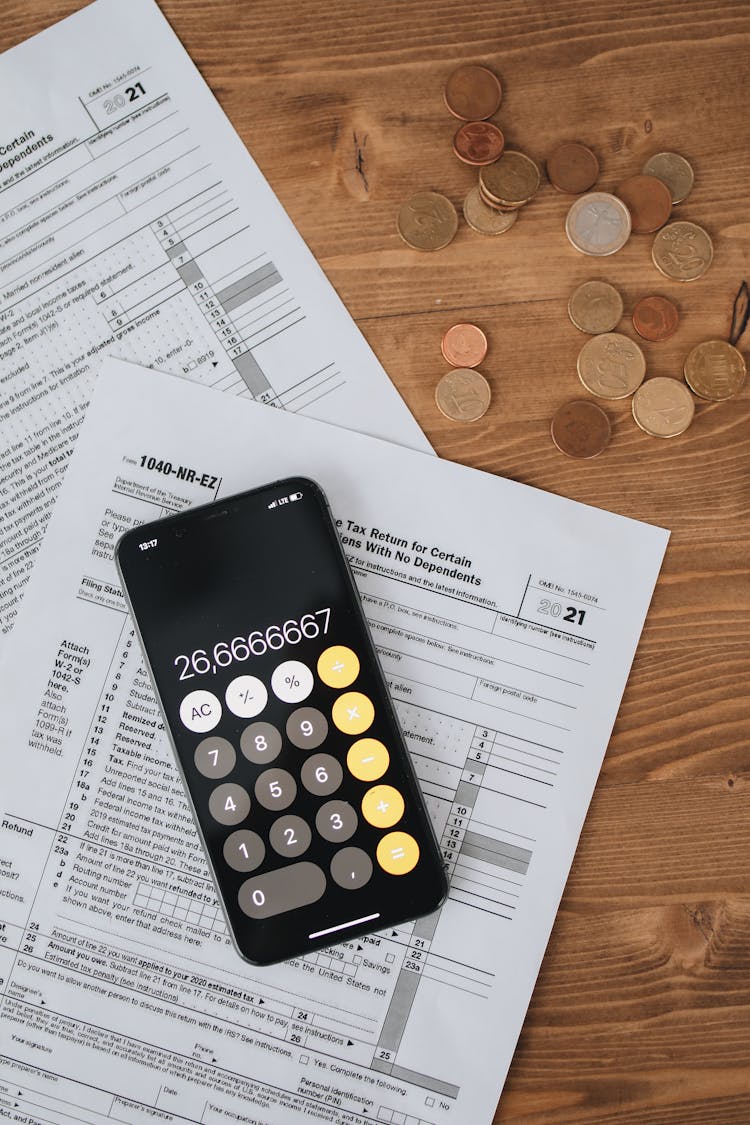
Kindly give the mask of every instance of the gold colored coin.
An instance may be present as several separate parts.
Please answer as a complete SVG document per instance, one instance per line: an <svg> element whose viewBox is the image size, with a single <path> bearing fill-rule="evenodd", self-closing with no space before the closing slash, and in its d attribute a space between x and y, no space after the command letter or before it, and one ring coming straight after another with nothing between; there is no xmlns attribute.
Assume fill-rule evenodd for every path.
<svg viewBox="0 0 750 1125"><path fill-rule="evenodd" d="M491 397L490 387L486 379L476 369L460 368L448 372L442 377L436 387L435 396L437 406L444 415L452 420L469 422L478 420L485 414L489 406Z"/></svg>
<svg viewBox="0 0 750 1125"><path fill-rule="evenodd" d="M616 327L623 315L623 301L618 291L608 283L594 280L582 284L574 291L569 300L568 311L571 321L579 330L593 335L610 332Z"/></svg>
<svg viewBox="0 0 750 1125"><path fill-rule="evenodd" d="M639 346L622 334L612 332L595 336L585 343L578 357L577 367L580 380L586 389L596 396L607 399L617 399L626 397L634 392L644 379L646 368L645 358Z"/></svg>
<svg viewBox="0 0 750 1125"><path fill-rule="evenodd" d="M640 428L650 435L660 437L672 437L683 433L690 425L694 417L695 405L692 395L684 383L674 378L654 377L642 384L635 392L632 402L632 411L634 419Z"/></svg>
<svg viewBox="0 0 750 1125"><path fill-rule="evenodd" d="M708 340L694 347L685 360L684 369L685 379L693 391L701 398L714 401L722 401L730 398L737 394L744 384L746 376L746 367L744 358L737 348L722 340Z"/></svg>
<svg viewBox="0 0 750 1125"><path fill-rule="evenodd" d="M468 225L477 232L487 235L495 235L504 233L510 229L516 221L517 215L515 211L503 213L487 205L481 196L479 186L474 186L464 200L463 213Z"/></svg>
<svg viewBox="0 0 750 1125"><path fill-rule="evenodd" d="M655 237L652 249L652 259L657 268L666 276L676 281L687 281L694 280L702 276L710 266L713 256L713 247L711 239L705 230L696 224L685 221L678 221L669 224L661 229Z"/></svg>
<svg viewBox="0 0 750 1125"><path fill-rule="evenodd" d="M400 208L398 219L398 231L405 243L415 249L433 251L443 248L451 242L456 233L458 225L458 216L452 203L444 196L434 192L424 191L415 194Z"/></svg>
<svg viewBox="0 0 750 1125"><path fill-rule="evenodd" d="M681 202L686 198L692 189L694 182L694 173L692 167L686 159L677 153L669 152L663 152L654 155L647 161L642 170L643 174L650 175L662 180L670 190L673 204Z"/></svg>
<svg viewBox="0 0 750 1125"><path fill-rule="evenodd" d="M540 170L533 160L521 152L506 149L502 156L496 162L481 169L479 179L485 197L502 206L511 206L521 205L528 202L536 192L540 183Z"/></svg>

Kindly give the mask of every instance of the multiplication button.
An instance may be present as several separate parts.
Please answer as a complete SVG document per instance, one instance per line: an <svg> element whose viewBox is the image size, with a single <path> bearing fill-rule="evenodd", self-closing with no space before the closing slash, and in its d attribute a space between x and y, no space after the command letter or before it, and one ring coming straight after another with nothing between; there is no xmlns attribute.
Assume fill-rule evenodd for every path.
<svg viewBox="0 0 750 1125"><path fill-rule="evenodd" d="M319 677L327 686L337 689L341 689L349 686L356 680L360 670L360 663L356 654L348 647L338 645L327 648L320 656L317 663L317 672Z"/></svg>
<svg viewBox="0 0 750 1125"><path fill-rule="evenodd" d="M370 699L362 693L356 692L347 692L337 698L333 704L332 713L333 722L337 728L345 734L356 735L363 733L371 726L374 718L374 706Z"/></svg>

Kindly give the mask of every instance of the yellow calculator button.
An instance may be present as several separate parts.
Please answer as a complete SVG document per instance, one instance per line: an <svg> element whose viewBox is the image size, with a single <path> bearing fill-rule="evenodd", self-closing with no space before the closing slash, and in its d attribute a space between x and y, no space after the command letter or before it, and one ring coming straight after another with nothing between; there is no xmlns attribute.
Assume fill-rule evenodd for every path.
<svg viewBox="0 0 750 1125"><path fill-rule="evenodd" d="M317 668L318 676L327 686L338 689L350 686L356 679L360 670L360 663L357 654L347 647L338 645L330 647L324 651L318 659Z"/></svg>
<svg viewBox="0 0 750 1125"><path fill-rule="evenodd" d="M357 741L350 748L347 755L347 766L351 774L360 781L369 782L379 779L386 771L390 762L388 751L381 741L371 738L365 738Z"/></svg>
<svg viewBox="0 0 750 1125"><path fill-rule="evenodd" d="M381 839L377 847L376 854L378 862L382 869L391 875L403 875L411 872L418 862L420 853L418 844L412 836L404 832L397 831L388 834Z"/></svg>
<svg viewBox="0 0 750 1125"><path fill-rule="evenodd" d="M404 811L404 800L398 790L388 785L377 785L368 790L363 797L361 805L363 815L370 824L377 828L389 828L400 820Z"/></svg>
<svg viewBox="0 0 750 1125"><path fill-rule="evenodd" d="M345 734L356 735L363 733L371 726L374 718L374 707L370 699L362 693L354 692L348 692L338 697L332 707L332 718L336 727Z"/></svg>

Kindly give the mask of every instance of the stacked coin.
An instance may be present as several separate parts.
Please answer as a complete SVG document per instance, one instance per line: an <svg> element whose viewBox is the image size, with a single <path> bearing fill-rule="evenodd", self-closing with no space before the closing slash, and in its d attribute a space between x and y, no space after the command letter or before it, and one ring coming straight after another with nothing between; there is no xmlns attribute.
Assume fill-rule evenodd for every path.
<svg viewBox="0 0 750 1125"><path fill-rule="evenodd" d="M454 367L438 381L435 393L436 404L444 416L456 421L476 421L486 413L490 403L491 393L489 384L483 375L474 368L486 357L488 344L485 334L478 326L466 322L452 325L444 334L441 343L441 351L444 359Z"/></svg>

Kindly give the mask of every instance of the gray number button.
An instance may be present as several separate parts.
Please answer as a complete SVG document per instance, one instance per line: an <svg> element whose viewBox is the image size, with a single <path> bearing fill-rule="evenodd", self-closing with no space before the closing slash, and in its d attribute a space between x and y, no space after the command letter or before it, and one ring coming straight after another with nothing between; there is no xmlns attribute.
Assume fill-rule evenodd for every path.
<svg viewBox="0 0 750 1125"><path fill-rule="evenodd" d="M286 730L287 736L292 744L301 749L315 749L323 743L328 733L328 722L323 713L315 708L309 707L303 707L295 710L289 717L286 724Z"/></svg>
<svg viewBox="0 0 750 1125"><path fill-rule="evenodd" d="M285 815L276 820L270 829L269 838L271 845L277 853L285 857L296 857L304 853L311 843L312 835L310 827L301 817L293 815Z"/></svg>
<svg viewBox="0 0 750 1125"><path fill-rule="evenodd" d="M265 919L317 901L325 894L326 879L321 867L307 861L303 861L246 880L238 892L238 903L243 912L253 919Z"/></svg>
<svg viewBox="0 0 750 1125"><path fill-rule="evenodd" d="M355 832L358 822L357 814L352 806L346 802L335 800L326 803L320 807L316 816L316 827L321 836L325 839L332 842L341 842L350 838Z"/></svg>
<svg viewBox="0 0 750 1125"><path fill-rule="evenodd" d="M227 739L216 736L211 736L202 740L195 749L194 756L195 766L203 776L213 779L225 777L234 768L236 761L236 753L234 747Z"/></svg>
<svg viewBox="0 0 750 1125"><path fill-rule="evenodd" d="M343 780L343 769L339 762L331 755L320 753L309 756L304 763L301 770L301 779L304 786L310 793L320 796L327 796L336 791Z"/></svg>
<svg viewBox="0 0 750 1125"><path fill-rule="evenodd" d="M259 722L251 724L244 729L240 738L240 747L243 754L249 761L259 764L266 764L274 761L282 749L282 739L279 730L271 724L266 722Z"/></svg>
<svg viewBox="0 0 750 1125"><path fill-rule="evenodd" d="M265 846L262 839L257 833L247 830L237 830L226 839L223 849L224 859L230 867L239 872L249 872L255 870L262 863L265 856Z"/></svg>
<svg viewBox="0 0 750 1125"><path fill-rule="evenodd" d="M231 783L226 783L215 788L209 798L209 809L215 820L224 825L233 825L238 824L247 817L251 806L250 797L246 790L239 785Z"/></svg>
<svg viewBox="0 0 750 1125"><path fill-rule="evenodd" d="M258 776L255 786L255 797L264 808L273 811L285 809L293 802L297 792L296 782L288 771L281 769L268 769Z"/></svg>
<svg viewBox="0 0 750 1125"><path fill-rule="evenodd" d="M337 852L334 856L330 866L331 875L335 882L341 887L348 890L358 889L366 884L372 876L373 864L369 855L360 848L352 847L346 847Z"/></svg>

